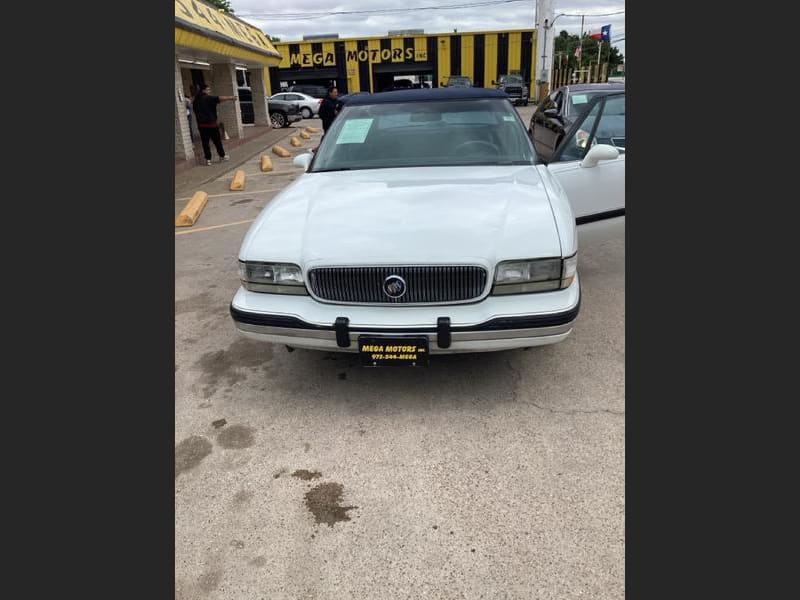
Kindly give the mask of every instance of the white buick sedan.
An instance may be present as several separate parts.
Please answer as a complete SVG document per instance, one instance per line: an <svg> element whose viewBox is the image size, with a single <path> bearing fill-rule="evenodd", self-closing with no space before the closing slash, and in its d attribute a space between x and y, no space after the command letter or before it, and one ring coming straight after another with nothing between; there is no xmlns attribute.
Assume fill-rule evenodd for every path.
<svg viewBox="0 0 800 600"><path fill-rule="evenodd" d="M562 185L537 157L522 121L503 91L475 88L445 88L355 96L338 115L315 155L303 154L293 160L307 171L267 205L245 236L239 255L241 285L230 306L236 328L246 337L301 348L359 353L362 365L425 365L430 354L505 350L562 342L571 332L582 302L577 264L576 220ZM600 143L586 155L587 163L605 157L612 148Z"/></svg>

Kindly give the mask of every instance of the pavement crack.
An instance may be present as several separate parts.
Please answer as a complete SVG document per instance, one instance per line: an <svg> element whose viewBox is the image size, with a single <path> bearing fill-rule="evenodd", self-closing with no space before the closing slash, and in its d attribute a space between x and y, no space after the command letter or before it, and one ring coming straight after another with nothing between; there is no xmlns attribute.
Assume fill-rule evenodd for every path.
<svg viewBox="0 0 800 600"><path fill-rule="evenodd" d="M579 414L594 414L605 413L624 416L626 411L614 411L609 409L583 410L560 410L542 406L536 403L531 401L530 404L542 410L548 411L552 413L556 413L572 415Z"/></svg>
<svg viewBox="0 0 800 600"><path fill-rule="evenodd" d="M605 413L623 416L625 415L625 411L616 411L609 409L583 410L561 410L548 407L542 406L533 401L528 401L528 403L541 410L555 413L572 415L579 414L594 414ZM517 389L522 377L520 372L512 365L510 360L506 360L507 364L513 374L514 380L514 384L511 391L513 400L517 401Z"/></svg>

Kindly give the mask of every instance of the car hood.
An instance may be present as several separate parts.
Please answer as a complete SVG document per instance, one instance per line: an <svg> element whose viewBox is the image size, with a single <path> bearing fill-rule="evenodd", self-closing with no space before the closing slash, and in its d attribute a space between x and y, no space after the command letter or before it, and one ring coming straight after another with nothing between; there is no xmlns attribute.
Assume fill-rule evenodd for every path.
<svg viewBox="0 0 800 600"><path fill-rule="evenodd" d="M561 244L549 199L536 166L473 166L362 170L304 174L270 203L252 225L242 245L240 259L299 263L305 269L320 265L417 264L447 263L462 264L481 264L491 269L497 260L561 256Z"/></svg>

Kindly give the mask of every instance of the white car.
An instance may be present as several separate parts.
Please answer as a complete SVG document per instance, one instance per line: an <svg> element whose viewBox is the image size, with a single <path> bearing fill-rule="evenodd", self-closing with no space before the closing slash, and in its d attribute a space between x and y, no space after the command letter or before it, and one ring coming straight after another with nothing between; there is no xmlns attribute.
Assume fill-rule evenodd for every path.
<svg viewBox="0 0 800 600"><path fill-rule="evenodd" d="M321 99L315 98L306 94L295 92L283 92L272 95L270 99L282 100L294 103L299 106L303 118L308 119L318 115Z"/></svg>
<svg viewBox="0 0 800 600"><path fill-rule="evenodd" d="M569 336L579 312L581 295L577 264L577 230L572 208L562 185L536 156L523 123L503 92L480 87L401 91L353 97L334 122L315 155L302 153L293 160L307 171L271 201L248 230L239 253L241 286L231 302L231 315L238 330L247 337L291 347L359 353L362 365L425 365L430 354L503 350L557 343ZM583 160L609 156L609 146L594 146Z"/></svg>

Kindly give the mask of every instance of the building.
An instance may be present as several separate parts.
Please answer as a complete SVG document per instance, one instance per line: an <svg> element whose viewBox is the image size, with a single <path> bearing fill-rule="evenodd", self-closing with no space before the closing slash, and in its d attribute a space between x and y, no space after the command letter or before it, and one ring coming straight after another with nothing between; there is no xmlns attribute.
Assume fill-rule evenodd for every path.
<svg viewBox="0 0 800 600"><path fill-rule="evenodd" d="M185 99L197 85L209 82L216 96L238 96L238 88L246 82L252 87L253 110L256 125L270 125L266 92L269 83L267 69L280 63L282 56L269 39L260 29L199 0L175 0L175 93L176 97L175 138L175 153L178 160L194 160L194 147L191 140L190 123L187 117ZM233 138L245 137L238 103L225 103L218 106L218 115L228 135ZM249 80L243 80L244 68Z"/></svg>
<svg viewBox="0 0 800 600"><path fill-rule="evenodd" d="M536 32L532 29L525 30L427 34L409 31L404 34L359 38L334 38L295 42L279 42L274 45L282 57L279 64L269 68L268 93L272 94L294 83L316 84L326 86L335 84L341 94L357 92L379 92L389 86L395 78L407 78L413 81L429 82L433 88L444 85L451 74L469 76L475 86L488 87L501 75L509 73L520 73L530 86L532 75L536 73Z"/></svg>

